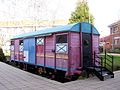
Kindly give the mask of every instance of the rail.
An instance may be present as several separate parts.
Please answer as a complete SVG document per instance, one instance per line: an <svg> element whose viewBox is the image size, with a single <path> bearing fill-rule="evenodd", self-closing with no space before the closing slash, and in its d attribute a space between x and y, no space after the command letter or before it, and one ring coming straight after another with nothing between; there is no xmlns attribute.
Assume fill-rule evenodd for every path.
<svg viewBox="0 0 120 90"><path fill-rule="evenodd" d="M104 56L100 56L100 54L95 52L94 50L93 66L91 67L95 68L93 70L95 75L101 80L103 81L105 76L105 78L108 77L109 77L109 74L111 78L114 78L113 67L114 63L113 60L114 62L114 57L110 55L107 54L105 50L105 55Z"/></svg>
<svg viewBox="0 0 120 90"><path fill-rule="evenodd" d="M106 50L105 50L104 63L105 68L106 68L113 72L114 66L114 57L110 55L107 54Z"/></svg>

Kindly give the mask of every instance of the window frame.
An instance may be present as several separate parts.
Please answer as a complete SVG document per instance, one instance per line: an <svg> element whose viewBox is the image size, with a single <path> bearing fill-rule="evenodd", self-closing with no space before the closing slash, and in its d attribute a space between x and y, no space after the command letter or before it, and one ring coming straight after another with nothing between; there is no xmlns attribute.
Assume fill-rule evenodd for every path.
<svg viewBox="0 0 120 90"><path fill-rule="evenodd" d="M20 40L19 43L19 45L23 45L23 40Z"/></svg>
<svg viewBox="0 0 120 90"><path fill-rule="evenodd" d="M13 41L12 40L10 45L15 45L15 42Z"/></svg>
<svg viewBox="0 0 120 90"><path fill-rule="evenodd" d="M57 35L56 36L56 41L55 39L56 43L56 44L63 43L68 43L68 34L59 34ZM60 36L66 36L64 38L66 39L62 41L63 42L58 41L58 37L57 39L58 35L60 39ZM62 37L62 39L63 39L63 38Z"/></svg>
<svg viewBox="0 0 120 90"><path fill-rule="evenodd" d="M66 33L62 34L56 34L55 39L56 37L55 42L56 40L56 45L55 48L56 46L56 51L55 52L59 54L68 54L68 34ZM64 38L66 39L61 42L57 40L57 36L66 36Z"/></svg>

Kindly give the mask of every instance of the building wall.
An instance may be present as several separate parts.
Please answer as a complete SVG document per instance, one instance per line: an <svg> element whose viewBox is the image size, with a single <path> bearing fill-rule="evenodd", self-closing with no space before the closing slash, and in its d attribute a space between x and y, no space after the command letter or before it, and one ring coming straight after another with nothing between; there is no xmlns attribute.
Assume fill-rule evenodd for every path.
<svg viewBox="0 0 120 90"><path fill-rule="evenodd" d="M19 39L16 39L14 42L15 46L14 44L15 54L15 58L14 56L15 60L19 60Z"/></svg>
<svg viewBox="0 0 120 90"><path fill-rule="evenodd" d="M54 26L52 22L54 21L29 21L23 20L21 21L14 21L0 22L0 45L3 49L3 50L6 55L10 55L10 50L9 52L10 48L10 39L14 37L16 35L22 34L25 33L34 31L39 30L41 29L50 27L55 26L67 24L69 22L66 20L55 20L54 22Z"/></svg>
<svg viewBox="0 0 120 90"><path fill-rule="evenodd" d="M112 48L113 49L120 48L120 21L114 23L110 25L109 24L111 38Z"/></svg>
<svg viewBox="0 0 120 90"><path fill-rule="evenodd" d="M79 33L76 33L72 32L71 35L71 41L70 46L71 44L70 48L71 46L70 55L71 53L70 57L71 63L71 68L76 68L80 66L81 65L80 54L80 38Z"/></svg>
<svg viewBox="0 0 120 90"><path fill-rule="evenodd" d="M99 36L97 35L93 35L93 42L92 40L93 46L93 51L96 51L94 52L99 53Z"/></svg>
<svg viewBox="0 0 120 90"><path fill-rule="evenodd" d="M100 49L101 47L104 51L106 49L108 51L112 49L112 35L107 36L102 38L100 38Z"/></svg>
<svg viewBox="0 0 120 90"><path fill-rule="evenodd" d="M5 54L6 55L10 56L8 55L10 55L10 50L9 52L10 48L10 39L14 37L16 35L22 34L23 33L30 32L34 30L33 27L0 27L0 46L2 47Z"/></svg>

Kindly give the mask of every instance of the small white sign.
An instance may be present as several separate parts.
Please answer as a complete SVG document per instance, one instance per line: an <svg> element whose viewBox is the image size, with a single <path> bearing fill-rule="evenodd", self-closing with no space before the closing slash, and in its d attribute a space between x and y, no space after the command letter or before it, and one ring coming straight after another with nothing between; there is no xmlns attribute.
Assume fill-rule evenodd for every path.
<svg viewBox="0 0 120 90"><path fill-rule="evenodd" d="M20 46L19 50L22 51L23 51L23 45L20 45Z"/></svg>
<svg viewBox="0 0 120 90"><path fill-rule="evenodd" d="M58 43L60 44L56 44L56 53L67 53L68 51L68 44L66 43Z"/></svg>
<svg viewBox="0 0 120 90"><path fill-rule="evenodd" d="M37 38L37 45L44 45L44 38Z"/></svg>
<svg viewBox="0 0 120 90"><path fill-rule="evenodd" d="M28 59L29 55L29 52L28 51L24 51L24 61L27 62L28 62L28 61L29 57Z"/></svg>
<svg viewBox="0 0 120 90"><path fill-rule="evenodd" d="M10 51L14 51L14 45L11 45L10 49L12 50Z"/></svg>

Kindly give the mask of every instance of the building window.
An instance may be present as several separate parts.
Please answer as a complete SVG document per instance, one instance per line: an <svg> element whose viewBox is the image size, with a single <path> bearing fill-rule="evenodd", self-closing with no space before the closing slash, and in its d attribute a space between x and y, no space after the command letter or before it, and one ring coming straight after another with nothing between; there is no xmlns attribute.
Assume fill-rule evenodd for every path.
<svg viewBox="0 0 120 90"><path fill-rule="evenodd" d="M114 27L113 29L113 33L118 33L118 27Z"/></svg>
<svg viewBox="0 0 120 90"><path fill-rule="evenodd" d="M110 34L112 34L113 33L113 29L111 27L110 29Z"/></svg>
<svg viewBox="0 0 120 90"><path fill-rule="evenodd" d="M118 44L118 40L116 40L118 39L114 40L114 44L117 45Z"/></svg>

